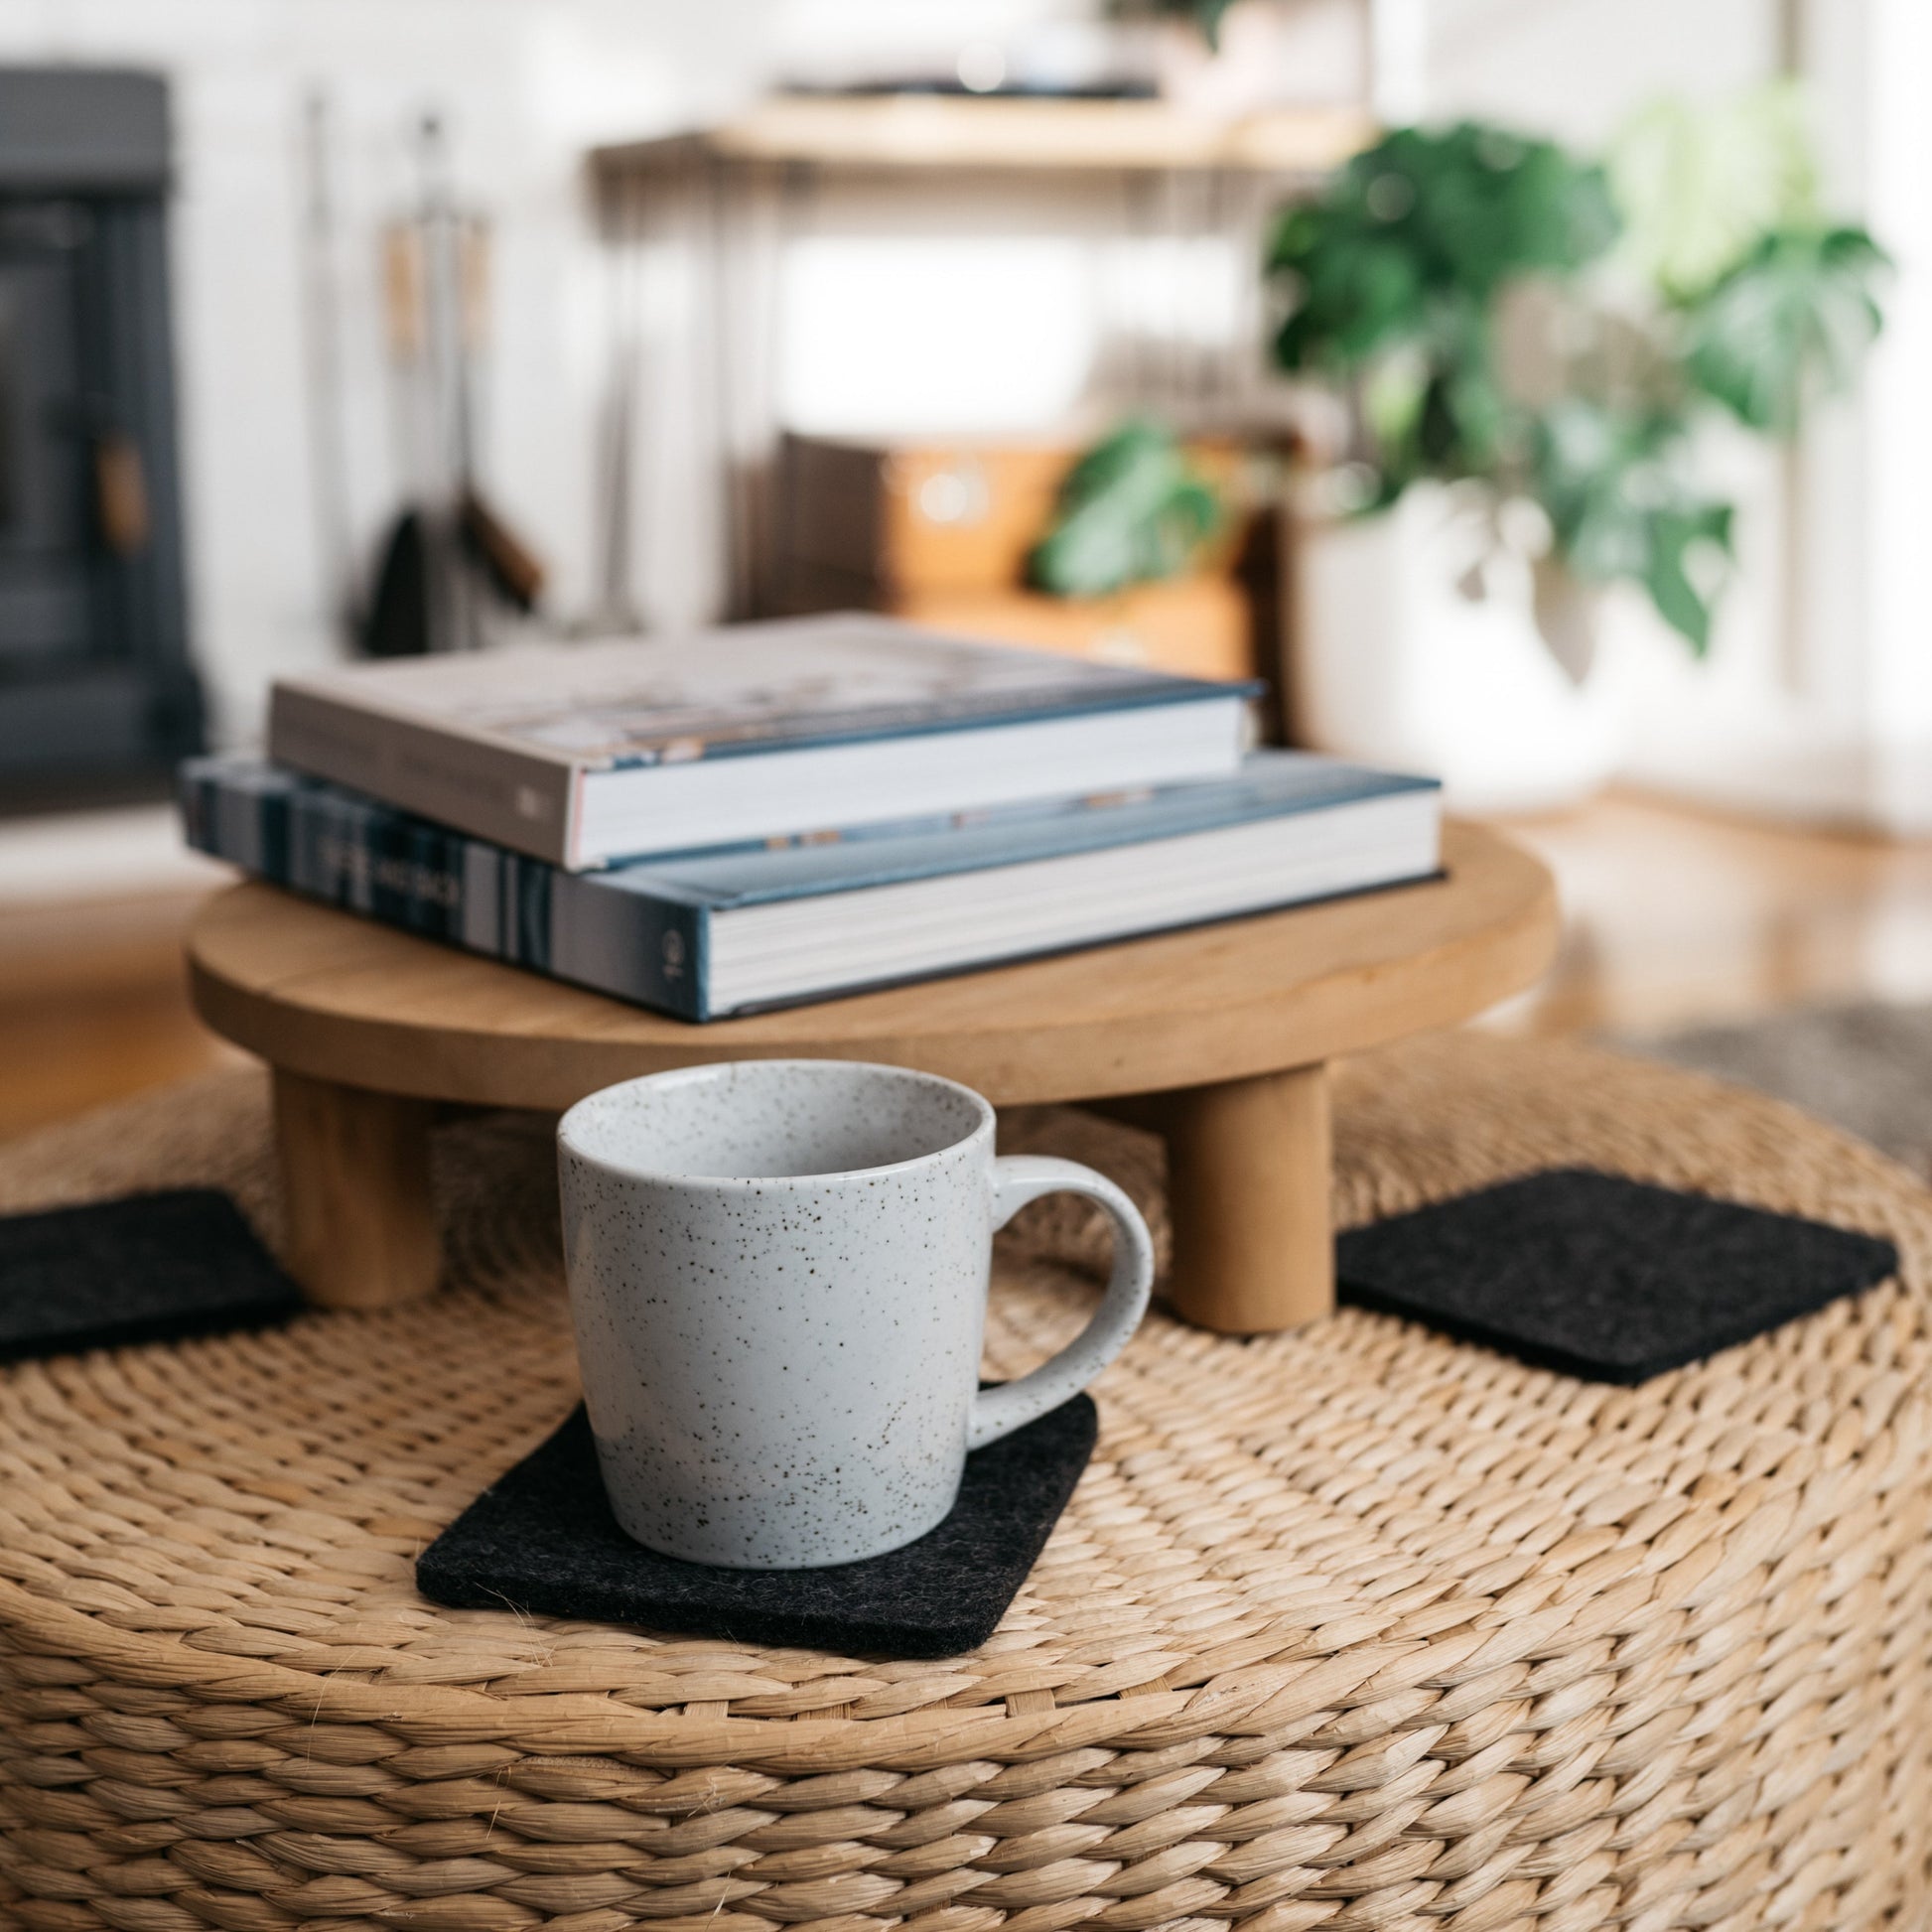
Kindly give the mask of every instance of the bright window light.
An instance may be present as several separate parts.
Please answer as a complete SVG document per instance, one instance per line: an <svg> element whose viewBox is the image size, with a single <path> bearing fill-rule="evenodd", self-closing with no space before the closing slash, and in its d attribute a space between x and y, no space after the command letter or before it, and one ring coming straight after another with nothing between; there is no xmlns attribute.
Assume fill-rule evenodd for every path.
<svg viewBox="0 0 1932 1932"><path fill-rule="evenodd" d="M1082 396L1093 356L1098 319L1090 255L1079 243L1057 238L817 236L792 243L782 266L779 409L787 427L823 434L997 433L1043 428L1062 418Z"/></svg>
<svg viewBox="0 0 1932 1932"><path fill-rule="evenodd" d="M1199 346L1227 345L1239 335L1252 270L1245 249L1228 236L1211 234L1192 236L1149 236L1112 242L1102 252L1100 270L1107 308L1117 324L1147 336Z"/></svg>

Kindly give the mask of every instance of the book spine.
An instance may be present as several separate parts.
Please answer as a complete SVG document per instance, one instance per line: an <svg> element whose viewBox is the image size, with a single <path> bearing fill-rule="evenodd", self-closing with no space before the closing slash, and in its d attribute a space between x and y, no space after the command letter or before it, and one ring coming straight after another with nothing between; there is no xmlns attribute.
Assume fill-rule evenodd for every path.
<svg viewBox="0 0 1932 1932"><path fill-rule="evenodd" d="M612 883L609 875L574 876L548 864L368 801L342 797L275 773L224 773L214 761L194 761L183 771L181 803L188 840L197 848L297 894L410 932L689 1020L708 1019L706 908Z"/></svg>
<svg viewBox="0 0 1932 1932"><path fill-rule="evenodd" d="M576 849L581 789L577 767L566 757L548 758L360 706L298 684L278 683L271 692L268 753L271 759L571 871L591 862Z"/></svg>

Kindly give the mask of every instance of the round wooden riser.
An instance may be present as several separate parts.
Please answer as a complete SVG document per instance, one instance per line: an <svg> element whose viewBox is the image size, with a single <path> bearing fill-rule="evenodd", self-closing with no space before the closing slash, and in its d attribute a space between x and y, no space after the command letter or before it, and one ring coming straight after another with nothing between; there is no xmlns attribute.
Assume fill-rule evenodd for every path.
<svg viewBox="0 0 1932 1932"><path fill-rule="evenodd" d="M1172 1300L1188 1318L1225 1333L1261 1332L1299 1324L1333 1307L1326 1063L1334 1057L1468 1018L1533 981L1551 961L1558 933L1554 888L1544 868L1507 842L1470 827L1449 827L1439 882L760 1016L696 1027L464 953L252 884L213 897L188 942L196 1006L210 1026L276 1068L277 1123L288 1187L293 1265L316 1302L335 1307L384 1307L431 1291L440 1266L427 1189L429 1102L560 1110L609 1083L676 1065L744 1057L845 1057L910 1065L966 1082L1000 1105L1061 1100L1111 1103L1160 1128L1169 1141L1176 1237Z"/></svg>

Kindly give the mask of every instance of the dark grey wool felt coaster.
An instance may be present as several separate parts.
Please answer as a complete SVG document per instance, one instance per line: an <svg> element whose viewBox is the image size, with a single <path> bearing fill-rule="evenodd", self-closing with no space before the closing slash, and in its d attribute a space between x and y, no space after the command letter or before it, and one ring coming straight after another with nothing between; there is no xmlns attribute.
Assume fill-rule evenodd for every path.
<svg viewBox="0 0 1932 1932"><path fill-rule="evenodd" d="M417 1560L417 1586L427 1597L454 1607L503 1609L635 1624L660 1631L912 1659L954 1656L989 1638L1036 1560L1092 1453L1098 1415L1090 1398L1082 1395L969 1457L958 1502L940 1526L902 1549L858 1562L815 1570L753 1571L716 1568L658 1555L630 1539L618 1525L605 1498L589 1420L581 1406L546 1442L479 1497Z"/></svg>
<svg viewBox="0 0 1932 1932"><path fill-rule="evenodd" d="M1889 1241L1801 1218L1582 1170L1539 1173L1350 1231L1336 1241L1340 1299L1405 1317L1581 1378L1629 1385L1739 1343L1896 1273L1898 1254Z"/></svg>
<svg viewBox="0 0 1932 1932"><path fill-rule="evenodd" d="M0 1361L263 1325L287 1318L302 1308L301 1292L273 1260L227 1195L207 1188L160 1192L0 1218Z"/></svg>

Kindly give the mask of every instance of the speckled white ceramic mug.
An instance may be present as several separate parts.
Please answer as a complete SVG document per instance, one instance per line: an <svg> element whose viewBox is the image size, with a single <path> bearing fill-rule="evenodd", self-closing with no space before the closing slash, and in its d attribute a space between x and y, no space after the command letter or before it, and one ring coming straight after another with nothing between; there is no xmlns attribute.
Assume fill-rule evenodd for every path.
<svg viewBox="0 0 1932 1932"><path fill-rule="evenodd" d="M605 1484L618 1521L634 1539L664 1554L714 1565L776 1570L851 1562L902 1546L936 1526L955 1502L968 1450L994 1442L1079 1392L1125 1346L1147 1307L1155 1264L1147 1227L1128 1197L1102 1174L1063 1159L994 1157L994 1109L963 1085L897 1067L830 1060L768 1060L700 1065L627 1081L590 1096L564 1115L559 1131L564 1239L577 1347ZM1091 1196L1113 1219L1113 1278L1087 1329L1040 1368L993 1391L977 1391L993 1232L1032 1198L1065 1189Z"/></svg>

